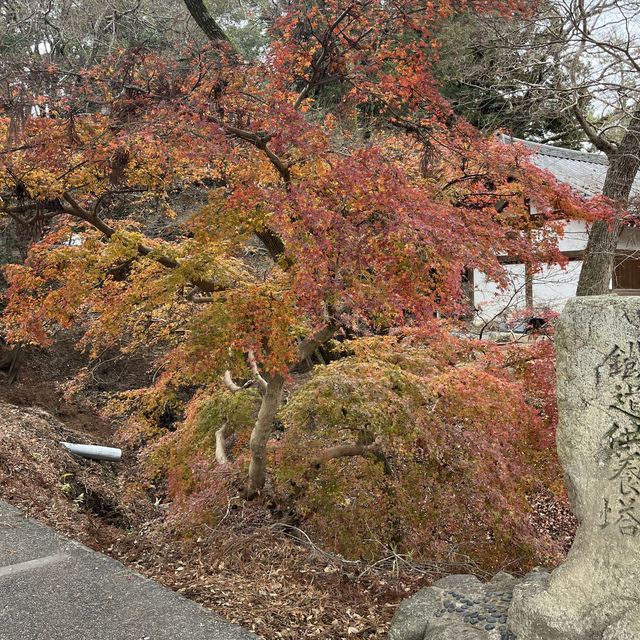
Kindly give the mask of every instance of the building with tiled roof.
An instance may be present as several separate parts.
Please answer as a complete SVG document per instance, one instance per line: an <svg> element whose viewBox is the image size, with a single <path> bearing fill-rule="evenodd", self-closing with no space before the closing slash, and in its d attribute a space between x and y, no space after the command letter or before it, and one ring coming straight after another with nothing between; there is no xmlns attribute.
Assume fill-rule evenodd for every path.
<svg viewBox="0 0 640 640"><path fill-rule="evenodd" d="M602 193L604 183L609 164L608 159L605 154L579 151L512 138L505 139L522 144L536 153L533 161L535 165L552 173L559 182L567 183L587 198ZM640 194L640 173L634 183L631 196Z"/></svg>
<svg viewBox="0 0 640 640"><path fill-rule="evenodd" d="M555 265L543 267L542 272L530 275L529 296L533 298L533 309L539 311L549 310L561 311L567 300L575 295L590 228L583 222L569 221L565 227L564 236L558 240L560 249L570 262L564 267ZM602 192L608 166L608 158L603 154L571 150L507 137L508 141L521 143L536 153L531 159L535 165L552 173L558 181L567 184L586 197L591 197ZM510 286L504 291L499 290L496 284L487 280L485 276L476 270L472 278L473 302L477 312L479 323L484 323L497 316L497 320L506 319L516 311L527 307L526 291L527 285L524 264L505 264L510 278ZM615 270L611 285L611 292L619 294L640 294L640 227L625 227L620 235L615 261ZM640 177L635 181L631 197L640 195Z"/></svg>

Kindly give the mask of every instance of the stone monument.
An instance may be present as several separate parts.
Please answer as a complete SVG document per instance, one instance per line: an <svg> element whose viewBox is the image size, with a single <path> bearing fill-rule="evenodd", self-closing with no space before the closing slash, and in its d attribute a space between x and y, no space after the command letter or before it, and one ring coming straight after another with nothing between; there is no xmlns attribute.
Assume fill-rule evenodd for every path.
<svg viewBox="0 0 640 640"><path fill-rule="evenodd" d="M599 296L576 298L568 303L556 330L558 417L557 446L573 511L580 524L574 543L565 562L550 574L548 580L525 581L514 589L513 603L509 611L509 625L520 640L581 640L585 639L622 640L640 639L640 297Z"/></svg>
<svg viewBox="0 0 640 640"><path fill-rule="evenodd" d="M580 522L576 538L565 562L552 572L534 571L519 581L497 576L502 589L474 583L471 596L459 587L455 592L459 597L453 607L445 606L445 599L452 602L450 593L436 584L403 603L393 619L389 640L444 640L448 638L540 640L640 640L640 297L595 296L569 300L556 329L558 417L557 446L573 511ZM486 622L486 593L501 593L509 605L505 617L501 608L497 625ZM462 577L450 575L448 582ZM468 588L474 579L467 576Z"/></svg>

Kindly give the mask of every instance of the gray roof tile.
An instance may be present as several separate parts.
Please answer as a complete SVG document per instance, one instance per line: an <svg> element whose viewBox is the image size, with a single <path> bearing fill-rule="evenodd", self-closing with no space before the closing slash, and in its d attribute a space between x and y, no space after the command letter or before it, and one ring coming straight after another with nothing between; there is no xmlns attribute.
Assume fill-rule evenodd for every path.
<svg viewBox="0 0 640 640"><path fill-rule="evenodd" d="M503 136L504 141L522 143L537 154L531 159L535 165L552 173L559 182L567 183L582 194L589 197L601 193L609 163L605 154L576 151L539 143ZM640 195L640 176L638 176L634 183L632 195Z"/></svg>

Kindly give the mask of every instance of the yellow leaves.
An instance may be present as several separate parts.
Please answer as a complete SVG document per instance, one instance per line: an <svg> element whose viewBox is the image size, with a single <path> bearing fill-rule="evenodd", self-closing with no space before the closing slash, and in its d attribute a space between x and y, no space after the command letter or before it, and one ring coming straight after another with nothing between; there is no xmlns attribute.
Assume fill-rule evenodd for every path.
<svg viewBox="0 0 640 640"><path fill-rule="evenodd" d="M233 202L230 197L232 193L225 188L210 191L209 203L205 206L190 219L187 224L200 250L231 253L243 250L245 244L254 232L264 228L268 219L268 214L264 208L254 201L255 195L250 193L244 194L239 189L236 193L237 201Z"/></svg>
<svg viewBox="0 0 640 640"><path fill-rule="evenodd" d="M2 143L2 147L6 148L9 143L9 133L10 119L5 117L0 117L0 140Z"/></svg>
<svg viewBox="0 0 640 640"><path fill-rule="evenodd" d="M102 254L102 259L105 264L110 264L119 260L124 260L131 259L138 256L138 246L142 243L143 237L141 233L119 229L109 239Z"/></svg>
<svg viewBox="0 0 640 640"><path fill-rule="evenodd" d="M297 180L307 180L315 178L323 178L331 174L332 168L331 164L325 158L321 157L316 159L295 165L291 171L292 177Z"/></svg>
<svg viewBox="0 0 640 640"><path fill-rule="evenodd" d="M44 167L39 167L28 170L23 176L21 182L26 191L31 199L39 199L40 193L46 193L48 197L59 197L64 191L64 186L57 179L57 172L48 169Z"/></svg>

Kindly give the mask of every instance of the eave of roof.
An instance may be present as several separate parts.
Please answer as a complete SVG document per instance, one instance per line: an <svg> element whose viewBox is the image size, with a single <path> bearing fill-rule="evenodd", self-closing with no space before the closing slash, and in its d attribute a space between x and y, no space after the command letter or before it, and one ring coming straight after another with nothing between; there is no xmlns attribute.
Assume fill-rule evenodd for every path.
<svg viewBox="0 0 640 640"><path fill-rule="evenodd" d="M603 153L592 153L567 149L506 136L502 136L503 141L513 143L521 143L536 153L532 158L533 163L540 168L550 171L558 181L568 184L584 196L591 197L602 192L609 164L608 158ZM632 190L632 195L640 195L640 176L635 180Z"/></svg>

